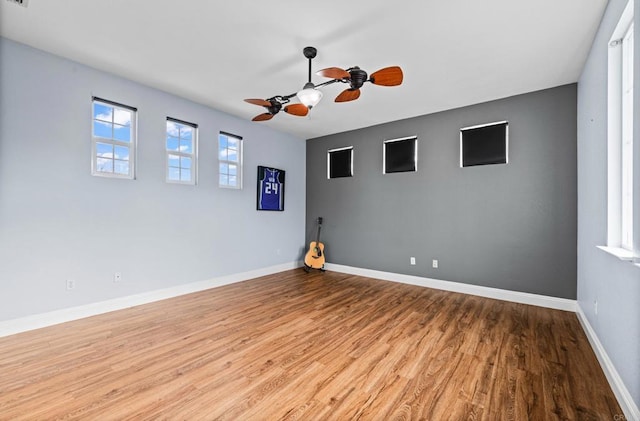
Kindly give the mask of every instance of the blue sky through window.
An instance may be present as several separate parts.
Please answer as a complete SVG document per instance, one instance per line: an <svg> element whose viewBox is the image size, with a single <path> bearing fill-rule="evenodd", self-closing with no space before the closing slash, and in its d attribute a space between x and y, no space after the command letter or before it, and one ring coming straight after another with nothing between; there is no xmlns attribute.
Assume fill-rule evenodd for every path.
<svg viewBox="0 0 640 421"><path fill-rule="evenodd" d="M131 146L133 135L132 126L133 110L119 107L94 100L93 105L93 135L95 143L94 170L99 173L109 173L119 175L131 175L131 170L130 164Z"/></svg>
<svg viewBox="0 0 640 421"><path fill-rule="evenodd" d="M183 182L193 182L193 176L192 167L194 163L195 137L195 127L187 124L183 124L168 118L166 125L166 139L167 163L168 167L167 172L167 178L170 181Z"/></svg>
<svg viewBox="0 0 640 421"><path fill-rule="evenodd" d="M219 167L219 185L227 187L240 187L239 173L240 159L239 149L240 147L240 138L229 136L221 132L219 135L218 151Z"/></svg>

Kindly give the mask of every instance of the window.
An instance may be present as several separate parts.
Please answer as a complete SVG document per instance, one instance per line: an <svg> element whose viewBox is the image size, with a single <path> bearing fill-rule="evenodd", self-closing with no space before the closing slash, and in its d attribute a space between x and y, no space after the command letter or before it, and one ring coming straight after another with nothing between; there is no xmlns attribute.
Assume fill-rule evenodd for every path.
<svg viewBox="0 0 640 421"><path fill-rule="evenodd" d="M92 101L92 133L92 175L133 179L134 171L136 140L136 108L130 107L94 97Z"/></svg>
<svg viewBox="0 0 640 421"><path fill-rule="evenodd" d="M328 150L327 161L327 176L329 179L346 177L353 177L353 146L348 147Z"/></svg>
<svg viewBox="0 0 640 421"><path fill-rule="evenodd" d="M633 175L634 171L633 164L633 52L634 46L633 1L629 1L610 40L608 59L608 198L607 245L609 250L620 258L633 259Z"/></svg>
<svg viewBox="0 0 640 421"><path fill-rule="evenodd" d="M197 124L190 123L167 117L166 126L166 181L172 183L176 183L196 185L197 163Z"/></svg>
<svg viewBox="0 0 640 421"><path fill-rule="evenodd" d="M460 129L460 166L465 167L482 165L503 164L508 163L508 121L497 122L469 127Z"/></svg>
<svg viewBox="0 0 640 421"><path fill-rule="evenodd" d="M222 132L220 132L219 137L218 151L219 169L219 187L242 189L242 137Z"/></svg>
<svg viewBox="0 0 640 421"><path fill-rule="evenodd" d="M403 138L383 141L383 174L402 172L413 172L417 171L417 137L415 136Z"/></svg>
<svg viewBox="0 0 640 421"><path fill-rule="evenodd" d="M633 41L634 27L632 22L624 37L622 43L622 88L621 92L622 98L622 149L621 164L622 168L621 219L621 247L632 251L633 247L633 137L633 60Z"/></svg>

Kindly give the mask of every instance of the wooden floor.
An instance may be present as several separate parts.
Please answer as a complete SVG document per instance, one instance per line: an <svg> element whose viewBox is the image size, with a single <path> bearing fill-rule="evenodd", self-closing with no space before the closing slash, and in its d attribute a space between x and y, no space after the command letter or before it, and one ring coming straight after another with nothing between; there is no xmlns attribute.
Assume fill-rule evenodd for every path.
<svg viewBox="0 0 640 421"><path fill-rule="evenodd" d="M444 420L611 420L622 413L574 313L565 312L335 273L306 273L301 269L0 339L0 420L86 419L91 420L155 419L184 420L268 420L291 419L318 420L382 420L405 419Z"/></svg>

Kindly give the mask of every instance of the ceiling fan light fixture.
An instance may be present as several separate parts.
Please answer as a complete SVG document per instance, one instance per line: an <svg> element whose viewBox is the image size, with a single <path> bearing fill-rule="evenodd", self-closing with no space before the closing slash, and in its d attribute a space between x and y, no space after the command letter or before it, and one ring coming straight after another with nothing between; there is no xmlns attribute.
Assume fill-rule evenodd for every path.
<svg viewBox="0 0 640 421"><path fill-rule="evenodd" d="M317 105L322 98L323 95L322 92L316 89L313 83L306 83L302 90L298 91L296 95L301 103L308 107L310 109Z"/></svg>

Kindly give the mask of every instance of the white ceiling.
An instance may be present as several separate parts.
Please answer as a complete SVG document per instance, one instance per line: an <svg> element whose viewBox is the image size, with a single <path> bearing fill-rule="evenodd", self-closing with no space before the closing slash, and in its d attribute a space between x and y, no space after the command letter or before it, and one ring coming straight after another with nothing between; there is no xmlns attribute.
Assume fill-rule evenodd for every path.
<svg viewBox="0 0 640 421"><path fill-rule="evenodd" d="M397 64L404 70L404 83L398 87L383 87L366 84L358 101L335 104L332 99L348 86L336 84L323 88L324 98L305 118L281 113L268 122L257 123L304 138L316 137L566 84L577 82L607 0L548 0L526 1L502 0L412 0L326 1L315 3L298 0L177 1L173 0L28 0L27 8L2 0L0 4L0 35L212 107L248 120L265 109L243 102L243 98L262 98L293 93L301 88L307 80L308 63L301 50L309 45L319 49L312 70L335 66L345 68L357 65L369 72ZM327 80L315 75L312 81L317 84Z"/></svg>

